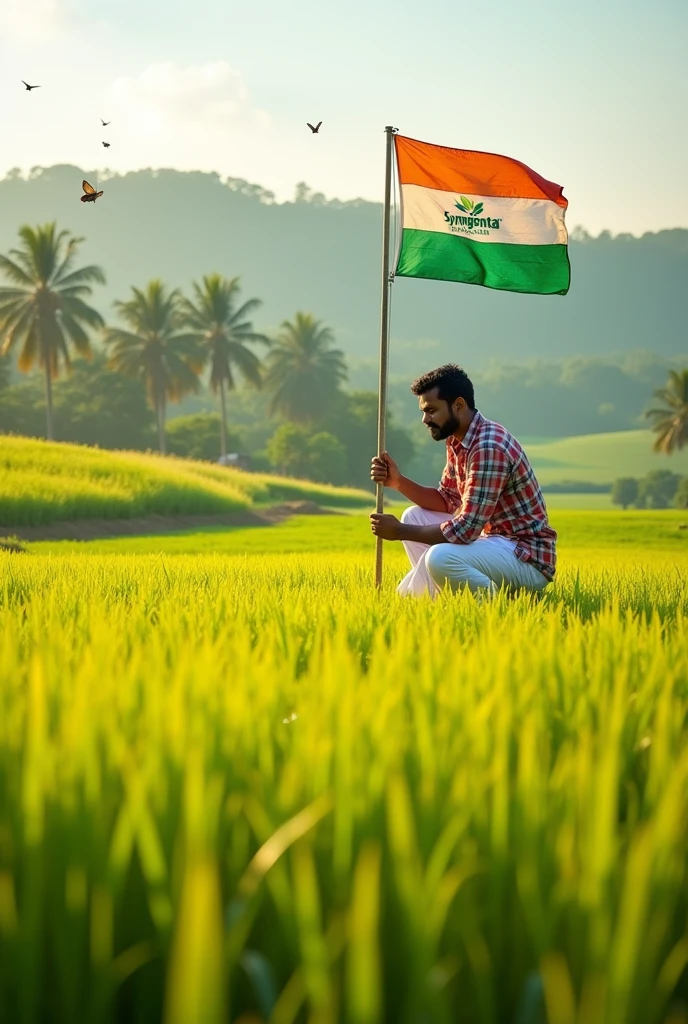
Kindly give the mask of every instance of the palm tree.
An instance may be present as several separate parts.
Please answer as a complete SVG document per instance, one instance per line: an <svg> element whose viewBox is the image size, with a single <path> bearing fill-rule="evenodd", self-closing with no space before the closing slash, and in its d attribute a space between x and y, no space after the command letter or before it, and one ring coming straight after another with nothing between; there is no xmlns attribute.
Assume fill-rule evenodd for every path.
<svg viewBox="0 0 688 1024"><path fill-rule="evenodd" d="M11 379L11 375L10 362L9 358L5 355L0 354L0 391L10 386Z"/></svg>
<svg viewBox="0 0 688 1024"><path fill-rule="evenodd" d="M73 266L82 239L70 236L68 231L58 231L54 222L35 228L24 226L18 231L23 244L5 256L0 256L0 270L12 282L11 286L0 287L0 354L5 355L16 346L20 347L18 365L20 370L29 371L36 363L45 371L46 437L51 441L54 435L53 424L52 380L59 376L61 364L71 370L70 343L82 356L91 357L91 348L86 328L99 329L103 327L103 320L99 313L85 302L92 292L92 283L106 283L103 271L93 264L75 270Z"/></svg>
<svg viewBox="0 0 688 1024"><path fill-rule="evenodd" d="M151 280L145 290L132 288L133 296L129 301L115 301L115 308L129 329L108 328L104 340L111 349L110 366L128 376L144 380L149 400L155 411L160 453L166 453L165 424L167 400L178 401L186 394L197 391L200 384L198 375L203 362L193 336L183 333L183 322L181 314L181 297L177 289L168 293L160 280Z"/></svg>
<svg viewBox="0 0 688 1024"><path fill-rule="evenodd" d="M663 402L665 406L648 410L644 415L653 421L652 428L657 435L653 447L654 451L669 454L682 448L688 441L688 368L680 371L670 370L666 387L654 390L654 395Z"/></svg>
<svg viewBox="0 0 688 1024"><path fill-rule="evenodd" d="M279 411L293 421L308 423L316 422L326 414L338 392L339 384L346 379L347 373L343 354L340 350L332 348L333 332L310 314L297 312L293 321L284 321L267 360L266 385L272 392L271 412Z"/></svg>
<svg viewBox="0 0 688 1024"><path fill-rule="evenodd" d="M221 456L227 455L226 391L236 388L236 371L257 388L262 384L260 359L246 345L256 343L270 345L270 340L265 336L255 332L247 316L262 303L257 299L251 299L236 307L235 302L240 290L238 278L227 279L218 274L203 277L203 285L193 284L194 300L184 299L181 307L185 326L195 339L205 361L210 363L210 386L215 394L219 391L221 407Z"/></svg>

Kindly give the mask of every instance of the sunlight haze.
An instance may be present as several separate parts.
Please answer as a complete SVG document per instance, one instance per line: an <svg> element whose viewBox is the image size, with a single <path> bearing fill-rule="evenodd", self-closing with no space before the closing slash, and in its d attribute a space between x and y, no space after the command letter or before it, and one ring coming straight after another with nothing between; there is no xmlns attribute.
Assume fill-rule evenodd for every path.
<svg viewBox="0 0 688 1024"><path fill-rule="evenodd" d="M355 0L335 8L304 0L289 5L273 2L235 7L213 0L135 3L131 0L4 0L0 10L0 54L3 125L0 171L63 164L118 173L152 166L210 171L255 182L274 192L278 201L291 200L299 180L330 197L382 200L385 124L393 123L405 135L453 147L489 150L517 158L563 186L569 202L568 227L635 233L688 225L688 200L684 187L688 149L682 125L687 97L684 46L688 33L688 5L672 0L649 3L514 4L498 0L487 10L458 9L444 0L432 7ZM317 137L305 125L320 120L324 123ZM20 79L42 87L27 94ZM102 129L99 118L113 123Z"/></svg>

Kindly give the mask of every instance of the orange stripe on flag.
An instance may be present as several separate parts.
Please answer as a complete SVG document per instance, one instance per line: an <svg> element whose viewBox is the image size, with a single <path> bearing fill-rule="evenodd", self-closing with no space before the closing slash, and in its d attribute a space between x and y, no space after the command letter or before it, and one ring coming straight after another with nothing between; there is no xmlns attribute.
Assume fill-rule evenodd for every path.
<svg viewBox="0 0 688 1024"><path fill-rule="evenodd" d="M394 137L400 184L412 184L445 191L484 196L549 200L564 208L569 205L563 194L563 187L547 180L526 165L516 160L496 154L448 148L397 135Z"/></svg>

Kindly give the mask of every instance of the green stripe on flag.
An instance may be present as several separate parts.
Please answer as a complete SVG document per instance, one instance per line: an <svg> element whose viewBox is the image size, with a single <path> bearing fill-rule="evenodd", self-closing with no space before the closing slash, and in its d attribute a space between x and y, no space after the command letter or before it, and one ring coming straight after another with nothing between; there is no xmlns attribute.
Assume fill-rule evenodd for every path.
<svg viewBox="0 0 688 1024"><path fill-rule="evenodd" d="M548 294L566 294L570 285L570 267L566 245L557 244L537 245L520 245L491 242L487 243L433 231L405 228L402 235L402 243L395 276L431 279L480 285L491 288L525 293Z"/></svg>

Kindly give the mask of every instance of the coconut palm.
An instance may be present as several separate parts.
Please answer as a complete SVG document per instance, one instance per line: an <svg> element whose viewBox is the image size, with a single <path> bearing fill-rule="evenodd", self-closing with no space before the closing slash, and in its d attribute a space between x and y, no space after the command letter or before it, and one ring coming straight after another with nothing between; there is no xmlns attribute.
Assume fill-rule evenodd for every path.
<svg viewBox="0 0 688 1024"><path fill-rule="evenodd" d="M333 332L310 314L297 312L293 321L284 321L267 359L266 385L272 392L271 412L280 412L293 421L308 423L317 422L326 414L338 392L339 384L346 379L347 373L343 353L338 349L332 348Z"/></svg>
<svg viewBox="0 0 688 1024"><path fill-rule="evenodd" d="M246 346L255 343L270 345L268 337L254 331L248 316L262 304L259 299L251 299L237 306L237 299L240 289L238 278L227 279L218 274L203 277L202 285L193 283L193 300L184 299L181 308L186 329L194 338L205 362L210 362L210 385L212 390L220 395L221 412L220 427L220 454L225 457L227 450L226 393L236 388L237 374L259 388L262 382L260 359Z"/></svg>
<svg viewBox="0 0 688 1024"><path fill-rule="evenodd" d="M688 441L688 368L680 371L670 370L666 387L654 390L654 396L665 404L661 407L650 409L644 415L653 421L652 428L656 435L653 450L669 454L682 448Z"/></svg>
<svg viewBox="0 0 688 1024"><path fill-rule="evenodd" d="M176 290L168 292L160 280L151 280L144 290L132 288L133 297L126 301L117 301L114 305L120 317L129 329L107 328L105 336L106 345L111 349L110 366L128 376L144 380L149 400L155 411L160 453L166 453L165 426L167 400L178 401L186 394L197 391L200 385L199 376L203 360L197 348L194 337L183 332L180 293Z"/></svg>
<svg viewBox="0 0 688 1024"><path fill-rule="evenodd" d="M37 365L45 372L46 438L53 440L53 422L52 382L59 374L62 366L71 370L70 345L82 356L90 357L91 349L87 329L103 328L102 316L84 301L92 294L92 283L105 283L104 273L98 266L90 265L75 269L74 264L82 239L71 236L68 231L58 231L55 222L34 228L23 226L20 230L21 246L0 257L0 270L12 285L0 287L0 354L4 355L19 347L18 367L27 372Z"/></svg>

